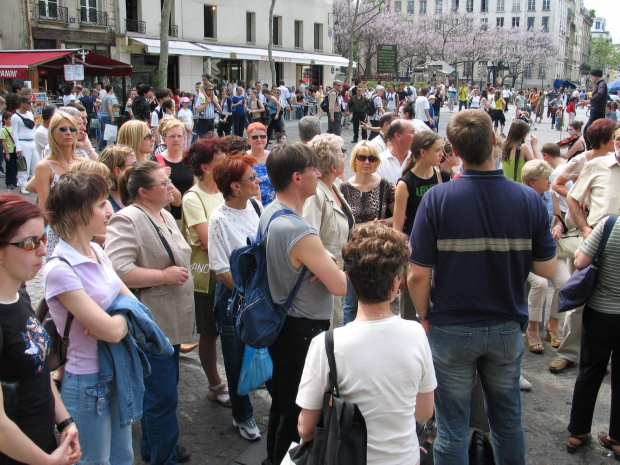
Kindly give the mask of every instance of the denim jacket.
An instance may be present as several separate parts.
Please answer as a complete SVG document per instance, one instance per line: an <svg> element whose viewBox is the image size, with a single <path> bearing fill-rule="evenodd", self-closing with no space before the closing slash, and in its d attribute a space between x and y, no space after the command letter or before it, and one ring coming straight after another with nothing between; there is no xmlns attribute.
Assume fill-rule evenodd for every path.
<svg viewBox="0 0 620 465"><path fill-rule="evenodd" d="M115 378L120 412L121 428L129 425L142 417L144 388L144 376L150 375L151 368L144 351L158 355L167 355L172 356L174 351L169 341L154 321L148 308L135 298L120 294L106 311L111 315L120 314L126 318L129 331L127 335L117 344L98 341L98 345L100 368L100 381L107 381Z"/></svg>

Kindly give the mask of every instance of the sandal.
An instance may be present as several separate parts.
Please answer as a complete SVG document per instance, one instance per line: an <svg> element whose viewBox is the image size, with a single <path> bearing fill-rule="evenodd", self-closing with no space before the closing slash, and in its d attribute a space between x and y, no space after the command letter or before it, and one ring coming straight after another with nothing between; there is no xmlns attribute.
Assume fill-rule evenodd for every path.
<svg viewBox="0 0 620 465"><path fill-rule="evenodd" d="M620 452L615 451L614 447L620 447L620 442L612 439L607 433L601 432L597 436L598 442L604 447L612 451L614 459L620 461Z"/></svg>
<svg viewBox="0 0 620 465"><path fill-rule="evenodd" d="M226 384L222 381L219 385L215 386L208 386L207 397L209 400L218 402L222 405L230 408L232 407L229 394L229 391Z"/></svg>
<svg viewBox="0 0 620 465"><path fill-rule="evenodd" d="M570 434L569 439L566 445L567 451L569 453L573 453L577 452L579 448L586 445L590 443L592 438L590 434L576 435Z"/></svg>
<svg viewBox="0 0 620 465"><path fill-rule="evenodd" d="M557 348L561 345L562 341L562 338L561 333L547 330L546 335L546 341L551 343L550 344L553 348Z"/></svg>
<svg viewBox="0 0 620 465"><path fill-rule="evenodd" d="M529 337L526 333L525 338L525 343L529 351L533 353L543 353L544 351L544 347L540 338L541 337Z"/></svg>

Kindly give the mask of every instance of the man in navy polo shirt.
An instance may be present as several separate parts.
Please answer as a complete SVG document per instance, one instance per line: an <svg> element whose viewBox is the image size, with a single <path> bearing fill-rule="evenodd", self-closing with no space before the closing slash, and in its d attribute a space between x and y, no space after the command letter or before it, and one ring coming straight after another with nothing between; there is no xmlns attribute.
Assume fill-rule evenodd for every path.
<svg viewBox="0 0 620 465"><path fill-rule="evenodd" d="M501 170L496 170L492 154L495 139L490 116L477 110L465 110L450 119L447 131L454 153L462 159L464 171L458 180L433 187L423 198L418 210L410 239L412 250L409 267L408 284L418 317L429 334L437 380L436 411L438 434L434 447L436 465L468 465L468 433L471 395L477 370L483 387L497 464L525 464L525 438L521 420L521 406L519 384L521 359L524 351L522 332L529 319L525 295L525 284L529 271L550 279L555 269L555 244L549 230L548 214L542 200L533 190L506 178Z"/></svg>

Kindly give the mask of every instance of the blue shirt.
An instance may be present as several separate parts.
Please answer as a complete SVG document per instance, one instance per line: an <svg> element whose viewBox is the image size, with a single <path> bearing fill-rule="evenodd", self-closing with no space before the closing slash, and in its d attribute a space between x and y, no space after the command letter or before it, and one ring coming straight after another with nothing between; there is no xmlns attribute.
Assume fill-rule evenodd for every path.
<svg viewBox="0 0 620 465"><path fill-rule="evenodd" d="M533 189L505 178L502 170L478 171L465 169L459 179L433 187L423 198L418 209L410 239L412 250L410 261L420 266L434 268L431 292L431 307L428 314L430 323L437 326L458 325L473 327L486 327L513 321L525 324L529 318L525 295L525 283L533 261L547 261L555 256L555 243L550 233L548 212L541 198Z"/></svg>
<svg viewBox="0 0 620 465"><path fill-rule="evenodd" d="M261 201L264 208L271 203L275 198L275 191L269 179L265 163L259 163L254 166L254 170L260 181Z"/></svg>
<svg viewBox="0 0 620 465"><path fill-rule="evenodd" d="M232 108L232 115L235 116L241 116L245 115L245 96L237 97L239 96L233 96L232 99L232 103L235 104L241 101L244 102L240 105L238 105Z"/></svg>

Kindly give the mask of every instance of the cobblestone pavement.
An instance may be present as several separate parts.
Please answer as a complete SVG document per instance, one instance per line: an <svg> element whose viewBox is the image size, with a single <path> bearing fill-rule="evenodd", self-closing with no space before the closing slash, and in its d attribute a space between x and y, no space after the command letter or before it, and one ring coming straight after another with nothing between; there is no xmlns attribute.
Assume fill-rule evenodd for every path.
<svg viewBox="0 0 620 465"><path fill-rule="evenodd" d="M614 463L607 450L593 443L574 455L566 453L567 427L574 383L577 373L577 367L568 368L564 374L552 375L547 368L555 356L555 350L545 341L545 353L538 355L526 351L522 366L523 375L533 384L532 390L522 394L523 418L527 441L527 463L532 465L561 464L584 464L593 465ZM181 356L181 373L179 385L179 400L178 417L180 425L180 441L192 451L192 464L237 464L258 465L265 456L265 438L253 444L243 439L232 425L231 410L209 401L206 397L207 382L198 359L197 351ZM606 376L600 391L592 430L593 434L607 429L610 409L610 377ZM266 431L270 398L264 389L251 394L257 423L262 431ZM550 120L546 118L534 133L539 140L539 147L548 142L556 142L567 135L550 129ZM43 295L40 274L27 286L35 304ZM140 425L134 425L134 437L135 463L140 464L139 445ZM297 141L297 121L290 121L286 123L289 141ZM440 134L444 135L450 113L446 106L441 113ZM351 152L352 128L342 131L347 153ZM218 361L220 373L225 375L220 349ZM507 126L515 115L513 106L507 116ZM578 119L586 120L584 110L578 110ZM0 192L6 192L4 182L0 182ZM323 127L326 131L326 118L322 117Z"/></svg>

